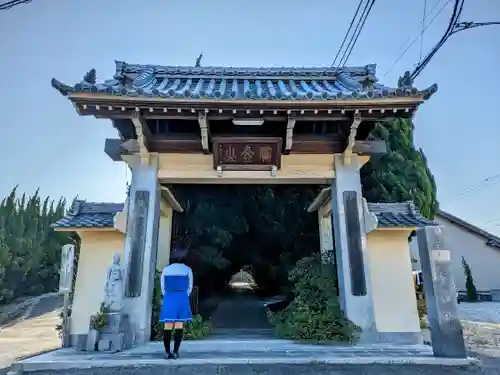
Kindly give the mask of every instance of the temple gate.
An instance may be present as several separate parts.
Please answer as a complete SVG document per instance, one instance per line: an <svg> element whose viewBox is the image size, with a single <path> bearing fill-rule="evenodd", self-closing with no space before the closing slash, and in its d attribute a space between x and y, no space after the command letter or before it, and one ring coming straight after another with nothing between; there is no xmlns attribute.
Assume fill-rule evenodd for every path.
<svg viewBox="0 0 500 375"><path fill-rule="evenodd" d="M362 195L359 171L372 155L387 152L384 141L367 139L376 122L402 118L411 118L419 105L437 90L435 85L423 91L417 90L406 76L401 78L397 88L387 87L377 82L375 65L339 68L264 68L190 67L139 65L117 62L114 77L97 83L95 69L86 74L80 83L70 86L53 79L51 84L71 101L79 115L111 120L120 137L105 140L105 151L113 161L125 161L133 171L129 196L122 215L129 216L116 221L126 233L124 260L126 274L125 309L133 325L136 344L146 341L149 335L154 274L159 240L171 234L172 210L183 211L168 188L172 184L316 184L326 186L309 211L318 211L322 251L334 250L339 278L339 291L342 308L349 319L368 332L375 330L369 260L366 249L366 235L377 226L377 220L369 211Z"/></svg>

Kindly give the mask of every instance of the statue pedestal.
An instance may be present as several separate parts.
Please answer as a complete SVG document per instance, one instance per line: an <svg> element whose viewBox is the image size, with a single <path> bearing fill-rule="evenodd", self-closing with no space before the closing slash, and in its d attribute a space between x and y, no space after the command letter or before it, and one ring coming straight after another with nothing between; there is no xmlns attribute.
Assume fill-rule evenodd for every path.
<svg viewBox="0 0 500 375"><path fill-rule="evenodd" d="M91 352L96 345L99 351L122 351L131 348L133 344L133 334L128 317L129 316L120 312L110 312L108 316L109 321L107 326L98 332L91 328L89 328L88 340L86 349Z"/></svg>

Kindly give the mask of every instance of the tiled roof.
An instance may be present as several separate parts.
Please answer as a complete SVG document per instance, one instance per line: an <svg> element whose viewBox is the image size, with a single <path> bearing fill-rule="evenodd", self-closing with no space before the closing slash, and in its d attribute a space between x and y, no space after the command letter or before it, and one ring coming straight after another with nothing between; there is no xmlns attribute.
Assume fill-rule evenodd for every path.
<svg viewBox="0 0 500 375"><path fill-rule="evenodd" d="M422 216L412 202L403 202L399 203L368 203L368 209L377 216L379 228L403 227L422 227L432 225L437 225L434 222Z"/></svg>
<svg viewBox="0 0 500 375"><path fill-rule="evenodd" d="M100 228L113 227L115 214L122 211L124 206L122 203L96 203L81 201L76 200L68 215L51 225L54 228ZM412 202L404 202L400 203L368 203L369 211L377 215L378 223L378 227L384 228L399 227L403 228L408 227L421 227L429 225L435 225L435 223L421 216L418 211L414 206Z"/></svg>
<svg viewBox="0 0 500 375"><path fill-rule="evenodd" d="M439 209L437 215L442 217L446 219L452 223L457 225L473 233L482 237L486 240L486 244L490 246L500 248L500 238L467 222L453 215Z"/></svg>
<svg viewBox="0 0 500 375"><path fill-rule="evenodd" d="M124 204L120 203L97 203L87 202L80 200L76 200L67 215L50 226L54 228L105 228L114 226L114 218L115 214L123 210Z"/></svg>
<svg viewBox="0 0 500 375"><path fill-rule="evenodd" d="M420 91L413 87L411 81L400 79L399 88L391 88L377 83L376 66L335 68L323 67L304 68L290 67L239 68L233 67L193 67L146 65L138 65L117 61L115 77L99 83L95 83L95 71L86 75L80 83L70 86L53 79L51 85L65 95L75 92L90 92L129 97L159 97L168 99L229 100L247 99L262 100L321 100L361 99L422 96L427 100L437 89L437 85L433 85L426 90Z"/></svg>

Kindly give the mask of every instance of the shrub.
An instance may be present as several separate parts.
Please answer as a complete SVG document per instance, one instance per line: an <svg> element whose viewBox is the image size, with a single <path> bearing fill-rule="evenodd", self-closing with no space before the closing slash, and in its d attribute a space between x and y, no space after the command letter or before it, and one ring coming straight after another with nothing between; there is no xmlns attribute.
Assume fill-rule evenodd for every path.
<svg viewBox="0 0 500 375"><path fill-rule="evenodd" d="M101 303L101 306L99 312L91 317L90 324L91 328L95 330L100 331L107 327L109 323L109 314L110 310L108 306L104 303Z"/></svg>
<svg viewBox="0 0 500 375"><path fill-rule="evenodd" d="M278 336L299 341L318 342L351 342L355 340L355 334L360 329L345 317L340 307L335 286L336 277L333 264L329 262L322 264L321 257L317 256L307 257L300 260L289 274L289 279L293 285L294 299L284 310L274 313L269 312L270 321L275 327Z"/></svg>

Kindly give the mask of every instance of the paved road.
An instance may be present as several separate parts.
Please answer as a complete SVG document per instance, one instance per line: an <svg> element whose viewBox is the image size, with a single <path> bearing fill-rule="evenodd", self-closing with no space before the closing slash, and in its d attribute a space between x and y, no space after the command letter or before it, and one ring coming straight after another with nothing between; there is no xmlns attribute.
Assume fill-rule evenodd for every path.
<svg viewBox="0 0 500 375"><path fill-rule="evenodd" d="M477 322L500 324L500 302L492 302L470 303L462 302L459 306L459 315L462 320L465 320Z"/></svg>
<svg viewBox="0 0 500 375"><path fill-rule="evenodd" d="M2 374L2 369L9 367L12 362L19 358L30 356L60 347L60 340L55 329L56 325L60 322L58 307L60 307L60 297L56 296L44 298L36 298L36 302L28 305L23 312L23 316L17 321L14 321L10 324L0 328L0 374Z"/></svg>

